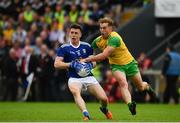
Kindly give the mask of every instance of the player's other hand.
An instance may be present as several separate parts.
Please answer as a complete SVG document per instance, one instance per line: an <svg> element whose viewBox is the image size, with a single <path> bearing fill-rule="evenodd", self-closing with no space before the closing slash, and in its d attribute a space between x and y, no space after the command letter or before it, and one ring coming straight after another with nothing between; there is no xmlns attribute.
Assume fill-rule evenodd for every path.
<svg viewBox="0 0 180 123"><path fill-rule="evenodd" d="M78 72L84 67L84 63L83 65L80 61L77 60L75 60L70 63L70 68L75 69L76 72Z"/></svg>
<svg viewBox="0 0 180 123"><path fill-rule="evenodd" d="M70 64L70 68L75 69L77 68L75 67L78 67L82 64L77 60L73 60Z"/></svg>

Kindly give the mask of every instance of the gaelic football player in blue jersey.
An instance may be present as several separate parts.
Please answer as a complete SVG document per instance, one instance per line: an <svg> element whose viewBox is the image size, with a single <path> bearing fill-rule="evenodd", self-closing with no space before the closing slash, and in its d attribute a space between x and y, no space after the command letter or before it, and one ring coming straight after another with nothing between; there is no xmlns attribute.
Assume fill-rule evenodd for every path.
<svg viewBox="0 0 180 123"><path fill-rule="evenodd" d="M68 69L68 73L69 78L68 82L68 86L70 90L73 95L75 102L83 114L83 120L90 120L90 116L86 107L85 101L83 99L81 95L81 91L84 87L101 102L101 106L100 109L105 115L107 119L112 119L112 114L107 108L108 103L108 99L103 89L90 71L94 67L96 63L95 62L91 62L83 64L77 60L86 58L92 55L93 55L93 50L89 44L81 41L80 40L82 33L82 29L80 25L76 24L72 24L70 27L69 38L70 36L70 42L69 44L65 44L58 48L57 53L57 57L56 57L54 65L56 69ZM82 67L86 67L85 68L88 73L87 75L82 77L78 73Z"/></svg>

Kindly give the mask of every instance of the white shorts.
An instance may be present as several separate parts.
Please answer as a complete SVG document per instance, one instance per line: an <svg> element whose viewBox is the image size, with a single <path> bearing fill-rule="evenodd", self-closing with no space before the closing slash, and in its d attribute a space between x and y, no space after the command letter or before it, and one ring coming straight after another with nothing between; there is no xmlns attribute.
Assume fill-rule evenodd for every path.
<svg viewBox="0 0 180 123"><path fill-rule="evenodd" d="M94 76L87 76L89 77L79 78L71 78L73 77L69 78L68 82L68 86L69 85L73 83L78 83L82 84L83 89L86 90L89 85L99 84L99 83Z"/></svg>

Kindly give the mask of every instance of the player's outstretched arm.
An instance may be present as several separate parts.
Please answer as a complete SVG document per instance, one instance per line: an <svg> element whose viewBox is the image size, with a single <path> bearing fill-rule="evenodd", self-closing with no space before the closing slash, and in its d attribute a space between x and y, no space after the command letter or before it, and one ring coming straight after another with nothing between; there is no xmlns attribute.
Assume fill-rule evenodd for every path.
<svg viewBox="0 0 180 123"><path fill-rule="evenodd" d="M67 63L63 62L63 57L57 57L55 58L54 67L57 69L66 69L70 67L70 63Z"/></svg>
<svg viewBox="0 0 180 123"><path fill-rule="evenodd" d="M94 56L89 57L83 60L83 62L93 62L105 60L107 57L111 55L111 54L115 49L115 48L111 46L107 46L102 53L98 54Z"/></svg>

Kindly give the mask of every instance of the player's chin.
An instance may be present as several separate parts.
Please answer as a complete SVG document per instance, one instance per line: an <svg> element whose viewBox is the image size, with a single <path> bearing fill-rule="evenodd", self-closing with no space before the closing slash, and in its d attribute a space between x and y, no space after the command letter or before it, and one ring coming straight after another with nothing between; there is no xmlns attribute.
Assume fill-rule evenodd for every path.
<svg viewBox="0 0 180 123"><path fill-rule="evenodd" d="M101 31L101 35L104 35L103 31L102 33Z"/></svg>
<svg viewBox="0 0 180 123"><path fill-rule="evenodd" d="M104 38L106 35L106 33L101 33L101 34Z"/></svg>

